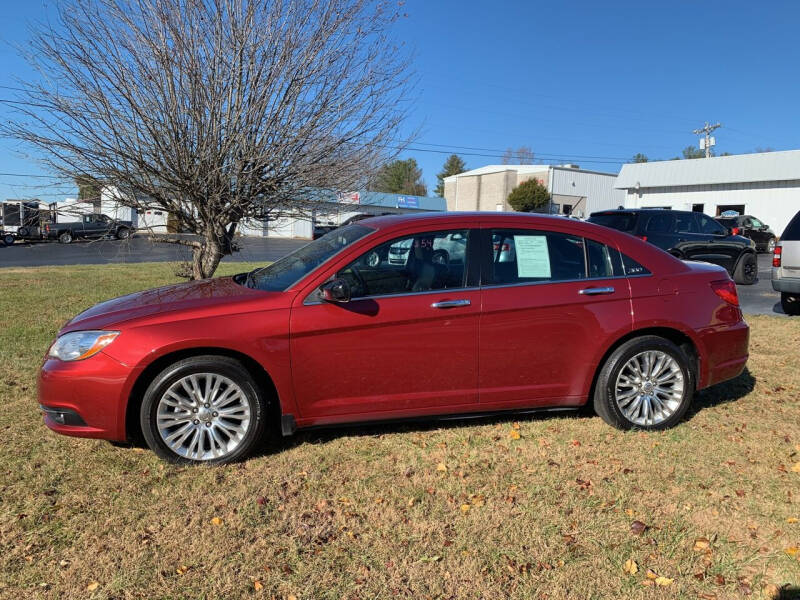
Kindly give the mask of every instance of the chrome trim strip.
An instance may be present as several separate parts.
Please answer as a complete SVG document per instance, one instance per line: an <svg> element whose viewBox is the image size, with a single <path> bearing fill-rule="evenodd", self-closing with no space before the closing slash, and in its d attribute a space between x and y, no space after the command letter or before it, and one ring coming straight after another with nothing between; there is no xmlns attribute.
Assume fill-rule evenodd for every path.
<svg viewBox="0 0 800 600"><path fill-rule="evenodd" d="M361 300L374 299L391 298L422 295L439 294L457 293L475 291L480 291L481 287L455 287L453 288L448 288L417 292L407 292L391 294L363 296L351 299L351 302ZM321 301L307 301L314 295L313 291L302 304L306 306L315 305L326 303Z"/></svg>

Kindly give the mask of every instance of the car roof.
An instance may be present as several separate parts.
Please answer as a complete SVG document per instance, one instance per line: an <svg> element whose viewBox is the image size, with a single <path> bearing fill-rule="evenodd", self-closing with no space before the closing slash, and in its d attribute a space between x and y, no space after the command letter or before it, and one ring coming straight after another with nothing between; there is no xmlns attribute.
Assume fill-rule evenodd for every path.
<svg viewBox="0 0 800 600"><path fill-rule="evenodd" d="M410 225L417 226L431 226L435 227L444 226L449 222L456 222L470 226L475 226L481 223L502 222L506 227L510 221L528 225L539 225L545 227L549 225L569 223L578 227L582 226L592 228L598 226L574 219L570 219L563 216L534 213L508 212L465 212L451 212L417 213L397 214L373 217L359 221L360 224L381 230L400 228Z"/></svg>

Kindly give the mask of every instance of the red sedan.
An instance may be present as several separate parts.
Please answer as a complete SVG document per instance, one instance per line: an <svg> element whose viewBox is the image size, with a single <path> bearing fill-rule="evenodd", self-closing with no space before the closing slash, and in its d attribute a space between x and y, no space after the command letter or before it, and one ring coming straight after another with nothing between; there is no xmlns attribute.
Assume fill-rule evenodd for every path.
<svg viewBox="0 0 800 600"><path fill-rule="evenodd" d="M339 228L267 267L236 276L186 283L140 292L98 304L75 317L60 332L41 369L38 394L46 425L61 434L122 441L142 437L159 456L173 461L219 463L243 458L272 430L289 436L298 428L380 420L537 409L575 409L590 402L605 421L618 428L663 429L677 424L689 407L694 391L740 375L748 358L749 326L743 321L734 284L721 266L681 261L629 235L595 225L562 218L520 214L454 213L449 214L379 217Z"/></svg>

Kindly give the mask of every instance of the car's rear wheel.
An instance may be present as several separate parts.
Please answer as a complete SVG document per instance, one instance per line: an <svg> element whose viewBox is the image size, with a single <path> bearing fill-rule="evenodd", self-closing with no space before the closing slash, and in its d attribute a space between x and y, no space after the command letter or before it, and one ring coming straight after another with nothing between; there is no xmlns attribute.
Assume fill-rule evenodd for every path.
<svg viewBox="0 0 800 600"><path fill-rule="evenodd" d="M61 233L58 238L59 242L63 244L68 244L72 242L73 241L73 237L71 233L71 232L66 231L62 233Z"/></svg>
<svg viewBox="0 0 800 600"><path fill-rule="evenodd" d="M215 464L229 463L246 457L260 442L264 433L266 417L266 403L262 392L248 371L236 359L220 356L197 356L180 361L165 369L152 381L144 395L140 415L141 428L148 446L160 457L172 462L190 464L196 463Z"/></svg>
<svg viewBox="0 0 800 600"><path fill-rule="evenodd" d="M758 272L757 260L754 253L749 252L741 256L734 271L734 279L735 283L743 285L751 285L755 283L757 278Z"/></svg>
<svg viewBox="0 0 800 600"><path fill-rule="evenodd" d="M657 336L643 336L624 343L609 356L599 373L593 401L596 413L609 424L620 429L662 430L671 427L680 421L691 403L694 390L694 378L685 353L672 342Z"/></svg>
<svg viewBox="0 0 800 600"><path fill-rule="evenodd" d="M116 234L117 239L122 240L128 239L130 235L130 230L125 227L121 227L123 228L119 228Z"/></svg>
<svg viewBox="0 0 800 600"><path fill-rule="evenodd" d="M800 294L783 293L781 295L781 306L785 314L792 316L796 316L800 315Z"/></svg>

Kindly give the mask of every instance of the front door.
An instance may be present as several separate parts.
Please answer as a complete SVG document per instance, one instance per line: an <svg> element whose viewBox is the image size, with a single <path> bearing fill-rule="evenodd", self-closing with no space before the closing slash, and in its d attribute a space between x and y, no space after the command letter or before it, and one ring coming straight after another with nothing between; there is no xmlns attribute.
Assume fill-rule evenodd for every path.
<svg viewBox="0 0 800 600"><path fill-rule="evenodd" d="M477 403L478 354L477 350L480 292L476 287L468 287L468 245L472 242L468 229L410 234L375 246L335 275L348 283L353 299L343 303L321 302L313 293L293 306L290 327L293 383L301 417L324 422L404 417L467 408Z"/></svg>

